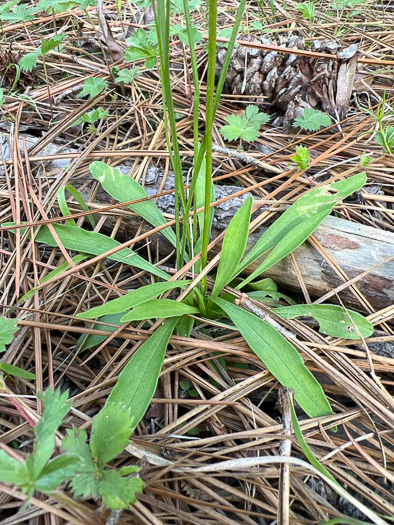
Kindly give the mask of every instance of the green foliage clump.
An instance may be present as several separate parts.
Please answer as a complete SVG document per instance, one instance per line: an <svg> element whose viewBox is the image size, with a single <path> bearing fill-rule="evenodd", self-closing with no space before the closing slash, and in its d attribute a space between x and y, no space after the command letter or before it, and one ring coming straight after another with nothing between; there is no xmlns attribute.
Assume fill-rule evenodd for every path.
<svg viewBox="0 0 394 525"><path fill-rule="evenodd" d="M64 421L71 407L71 402L67 401L68 394L47 389L40 398L44 401L45 409L42 417L33 430L35 439L32 453L23 463L0 450L0 482L15 484L30 497L37 491L50 494L65 482L71 481L71 487L76 497L91 497L102 500L107 507L114 510L128 507L135 502L137 493L142 492L143 482L138 476L139 468L134 466L122 468L118 470L108 468L107 464L122 453L127 444L133 429L133 416L130 408L122 404L114 404L106 405L93 420L91 440L88 445L86 432L75 428L69 429L61 445L62 454L54 456L56 433Z"/></svg>
<svg viewBox="0 0 394 525"><path fill-rule="evenodd" d="M144 29L140 28L130 37L126 41L129 46L126 50L124 58L125 62L133 62L145 59L144 66L149 69L153 69L157 63L157 59L159 52L158 45L151 44L147 33Z"/></svg>

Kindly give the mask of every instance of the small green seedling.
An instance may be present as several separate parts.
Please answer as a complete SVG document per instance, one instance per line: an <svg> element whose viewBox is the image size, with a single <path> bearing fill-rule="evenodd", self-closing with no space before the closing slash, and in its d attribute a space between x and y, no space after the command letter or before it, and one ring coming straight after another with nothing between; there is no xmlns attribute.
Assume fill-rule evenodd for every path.
<svg viewBox="0 0 394 525"><path fill-rule="evenodd" d="M394 126L389 125L385 127L381 126L379 132L375 136L376 141L387 153L392 154L394 153Z"/></svg>
<svg viewBox="0 0 394 525"><path fill-rule="evenodd" d="M360 166L363 167L368 167L372 161L374 159L370 156L365 152L364 151L360 157Z"/></svg>
<svg viewBox="0 0 394 525"><path fill-rule="evenodd" d="M81 91L78 95L79 99L80 98L87 96L91 99L95 97L108 87L108 82L101 78L89 77L84 83Z"/></svg>
<svg viewBox="0 0 394 525"><path fill-rule="evenodd" d="M260 127L269 121L270 117L266 113L260 112L256 106L249 105L243 114L239 115L231 115L225 118L226 124L220 128L220 132L225 139L231 141L240 139L250 143L258 139Z"/></svg>
<svg viewBox="0 0 394 525"><path fill-rule="evenodd" d="M321 111L308 108L304 110L303 116L297 118L294 122L293 127L299 127L303 130L312 131L317 131L323 127L328 127L331 123L331 119L328 115Z"/></svg>
<svg viewBox="0 0 394 525"><path fill-rule="evenodd" d="M295 9L303 14L302 18L311 22L315 22L316 16L315 6L314 2L304 2L300 4L298 4L295 8Z"/></svg>
<svg viewBox="0 0 394 525"><path fill-rule="evenodd" d="M46 55L51 51L60 47L67 35L62 34L58 34L48 39L43 40L40 47L36 50L25 55L20 59L19 64L20 68L25 71L31 71L36 65L39 57L41 56L44 61Z"/></svg>
<svg viewBox="0 0 394 525"><path fill-rule="evenodd" d="M72 126L80 125L85 123L89 124L88 130L91 132L95 132L95 124L98 120L105 119L108 115L108 111L103 109L104 108L100 107L89 112L84 114L73 123Z"/></svg>
<svg viewBox="0 0 394 525"><path fill-rule="evenodd" d="M129 46L126 50L124 58L125 62L133 62L145 59L144 66L149 69L153 69L157 63L157 58L159 54L159 46L151 44L147 33L144 29L140 28L129 38L126 41Z"/></svg>
<svg viewBox="0 0 394 525"><path fill-rule="evenodd" d="M116 84L124 84L128 85L133 83L140 74L140 67L138 66L131 69L120 69L116 67L112 67L112 73Z"/></svg>
<svg viewBox="0 0 394 525"><path fill-rule="evenodd" d="M291 157L291 158L297 165L300 171L305 171L310 165L310 155L308 150L305 146L301 145L300 145L296 147L296 154Z"/></svg>

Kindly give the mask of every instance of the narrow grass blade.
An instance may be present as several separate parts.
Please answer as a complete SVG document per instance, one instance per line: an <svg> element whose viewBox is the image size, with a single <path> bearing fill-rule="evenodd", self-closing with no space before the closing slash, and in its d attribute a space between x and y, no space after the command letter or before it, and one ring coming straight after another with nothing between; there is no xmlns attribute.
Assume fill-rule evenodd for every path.
<svg viewBox="0 0 394 525"><path fill-rule="evenodd" d="M36 378L35 374L32 373L22 369L14 365L13 365L6 363L0 363L0 370L8 375L21 378L34 380Z"/></svg>
<svg viewBox="0 0 394 525"><path fill-rule="evenodd" d="M93 308L83 313L77 314L77 317L84 319L93 319L104 315L122 313L136 307L157 297L166 291L180 287L186 287L191 281L169 281L162 283L156 283L136 289L127 294L113 300L107 302L101 306Z"/></svg>
<svg viewBox="0 0 394 525"><path fill-rule="evenodd" d="M83 211L88 212L89 209L84 200L79 192L74 186L70 185L60 187L57 193L57 198L60 210L63 216L67 216L71 215L70 209L69 209L66 197L66 190L70 193L80 205ZM92 227L95 228L95 223L94 219L92 215L88 215L87 217ZM75 219L69 219L65 222L72 225L76 225Z"/></svg>
<svg viewBox="0 0 394 525"><path fill-rule="evenodd" d="M302 316L314 318L319 324L321 332L329 336L348 339L358 339L361 337L369 337L374 331L373 326L370 321L358 313L351 310L348 310L336 305L322 305L304 304L285 307L280 307L275 309L275 313L286 319L291 319Z"/></svg>
<svg viewBox="0 0 394 525"><path fill-rule="evenodd" d="M230 223L226 232L223 242L218 269L212 294L213 297L219 295L225 286L231 281L244 253L247 243L253 198L249 197L235 214Z"/></svg>
<svg viewBox="0 0 394 525"><path fill-rule="evenodd" d="M205 189L206 167L206 163L204 159L197 177L196 185L195 190L195 205L196 209L202 208L205 203ZM199 223L200 233L203 231L204 223L204 211L197 213L197 218ZM215 195L213 182L212 177L210 182L211 186L210 193L211 191L211 204L214 200ZM210 208L210 217L209 230L211 231L212 224L214 215L214 208Z"/></svg>
<svg viewBox="0 0 394 525"><path fill-rule="evenodd" d="M160 319L165 319L173 317L177 317L188 314L199 314L199 310L196 308L183 303L167 299L159 299L155 300L152 300L138 306L121 318L121 322L137 321L157 318Z"/></svg>
<svg viewBox="0 0 394 525"><path fill-rule="evenodd" d="M106 407L116 403L121 403L131 408L131 412L133 417L133 429L139 424L146 411L156 390L164 359L169 340L179 319L175 318L166 321L137 350L121 373L118 380L106 402Z"/></svg>
<svg viewBox="0 0 394 525"><path fill-rule="evenodd" d="M284 386L294 390L296 400L303 410L311 417L316 417L331 414L332 410L321 386L306 366L297 350L272 326L256 316L220 298L213 300L225 313L231 319L250 347L262 361L279 382Z"/></svg>

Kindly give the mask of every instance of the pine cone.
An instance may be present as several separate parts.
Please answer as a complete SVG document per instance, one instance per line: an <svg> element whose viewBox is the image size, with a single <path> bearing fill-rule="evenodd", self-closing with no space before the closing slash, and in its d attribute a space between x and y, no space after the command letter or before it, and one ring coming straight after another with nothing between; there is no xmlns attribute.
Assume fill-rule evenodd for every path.
<svg viewBox="0 0 394 525"><path fill-rule="evenodd" d="M357 46L353 45L342 51L340 43L335 40L327 40L323 42L316 40L312 44L312 51L337 55L339 60L306 57L240 46L234 49L227 75L224 91L228 93L260 96L264 95L265 99L278 114L274 124L289 130L294 119L302 115L305 108L320 109L335 118L345 118L353 88L357 64ZM304 39L299 36L293 36L285 42L281 42L281 47L305 49ZM227 49L220 48L217 57L217 73L219 76ZM278 44L264 37L253 38L249 40L271 46ZM259 98L251 101L259 102Z"/></svg>

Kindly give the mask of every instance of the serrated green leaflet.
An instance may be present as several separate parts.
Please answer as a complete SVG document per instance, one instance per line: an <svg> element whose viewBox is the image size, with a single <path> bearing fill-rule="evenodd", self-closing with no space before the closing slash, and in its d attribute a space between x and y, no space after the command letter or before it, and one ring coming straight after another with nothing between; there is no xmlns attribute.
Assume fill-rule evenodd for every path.
<svg viewBox="0 0 394 525"><path fill-rule="evenodd" d="M79 463L79 459L77 456L65 455L60 455L47 463L41 472L39 477L35 484L35 488L43 492L50 492L56 490L58 486L66 480L72 478L76 473Z"/></svg>
<svg viewBox="0 0 394 525"><path fill-rule="evenodd" d="M307 107L304 111L303 115L295 119L293 126L295 127L299 127L305 130L312 131L318 131L322 127L330 126L331 122L330 116L326 114L319 110L315 110Z"/></svg>
<svg viewBox="0 0 394 525"><path fill-rule="evenodd" d="M167 299L157 299L142 304L138 306L121 318L121 322L137 321L157 318L160 319L165 319L173 317L176 317L188 314L199 314L199 310L196 308L183 303Z"/></svg>
<svg viewBox="0 0 394 525"><path fill-rule="evenodd" d="M313 189L300 198L273 223L261 237L245 257L237 269L237 275L268 251L273 250L251 275L240 284L237 289L241 288L262 273L285 257L303 243L315 230L323 220L339 202L362 187L366 181L366 173L360 173L346 180Z"/></svg>
<svg viewBox="0 0 394 525"><path fill-rule="evenodd" d="M131 504L135 503L137 494L142 492L144 484L142 480L138 477L123 477L121 472L113 470L107 470L102 473L102 477L98 481L98 487L103 501L107 507L116 510L123 508L128 509Z"/></svg>
<svg viewBox="0 0 394 525"><path fill-rule="evenodd" d="M262 361L281 384L294 390L296 400L303 410L311 417L317 417L333 413L320 385L306 366L297 350L273 327L258 317L222 299L218 298L213 300L225 313L231 319L250 347Z"/></svg>
<svg viewBox="0 0 394 525"><path fill-rule="evenodd" d="M63 41L66 37L66 35L64 34L58 34L48 39L44 39L41 44L40 49L41 54L44 55L46 54L50 51L58 47Z"/></svg>
<svg viewBox="0 0 394 525"><path fill-rule="evenodd" d="M66 437L62 440L62 448L67 454L76 455L79 459L79 472L82 472L74 476L71 482L71 486L76 497L86 497L91 496L95 498L99 498L99 492L97 484L97 474L96 465L93 459L90 447L87 443L87 434L85 430L81 430L76 428L67 429Z"/></svg>
<svg viewBox="0 0 394 525"><path fill-rule="evenodd" d="M69 411L71 407L71 403L67 401L68 395L68 391L62 394L58 391L53 392L49 387L42 396L44 403L45 409L42 417L34 428L34 433L36 437L33 454L26 460L27 467L32 479L38 478L46 463L53 454L55 447L55 434L58 428Z"/></svg>
<svg viewBox="0 0 394 525"><path fill-rule="evenodd" d="M101 306L93 308L84 313L77 314L77 317L85 319L93 319L105 315L121 313L136 307L157 297L167 291L180 287L186 287L191 281L168 281L163 283L156 283L138 288L116 299L107 302Z"/></svg>
<svg viewBox="0 0 394 525"><path fill-rule="evenodd" d="M244 253L247 243L253 198L249 197L243 204L233 217L226 232L223 242L218 269L212 294L213 297L219 295L225 286L231 281Z"/></svg>
<svg viewBox="0 0 394 525"><path fill-rule="evenodd" d="M100 183L105 191L111 195L115 199L120 202L124 202L146 198L148 196L144 188L136 181L131 177L108 165L99 161L90 164L90 170L92 174ZM156 227L163 225L167 222L153 200L146 200L146 201L134 204L128 206L133 212L139 215L152 225ZM176 247L176 236L171 228L167 228L161 231L165 237Z"/></svg>
<svg viewBox="0 0 394 525"><path fill-rule="evenodd" d="M0 450L0 481L2 482L16 484L21 484L25 483L28 479L28 474L25 463L23 463L8 455L4 450Z"/></svg>
<svg viewBox="0 0 394 525"><path fill-rule="evenodd" d="M119 376L118 380L106 402L105 406L109 407L114 404L125 404L130 407L133 417L133 430L139 422L140 422L148 407L155 392L163 363L169 340L179 318L174 318L166 321L139 347Z"/></svg>
<svg viewBox="0 0 394 525"><path fill-rule="evenodd" d="M89 100L95 97L108 87L108 82L101 78L90 77L84 81L82 91L77 95L80 99L85 96L89 96Z"/></svg>
<svg viewBox="0 0 394 525"><path fill-rule="evenodd" d="M275 313L286 319L290 319L301 316L314 318L318 321L321 332L327 335L340 338L351 339L358 339L361 337L369 337L373 332L373 326L370 321L358 313L351 310L346 310L338 305L322 305L304 304L285 307L280 307L275 309Z"/></svg>
<svg viewBox="0 0 394 525"><path fill-rule="evenodd" d="M144 67L151 69L157 64L157 57L159 52L158 47L153 45L149 42L147 32L141 28L136 30L132 36L127 39L129 46L126 50L124 57L125 62L132 62L145 59Z"/></svg>

